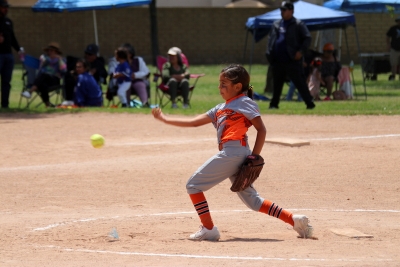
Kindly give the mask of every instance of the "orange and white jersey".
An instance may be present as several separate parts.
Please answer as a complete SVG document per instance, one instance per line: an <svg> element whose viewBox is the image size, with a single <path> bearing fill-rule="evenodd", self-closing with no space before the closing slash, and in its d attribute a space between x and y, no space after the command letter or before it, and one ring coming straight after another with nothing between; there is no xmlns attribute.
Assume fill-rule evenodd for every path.
<svg viewBox="0 0 400 267"><path fill-rule="evenodd" d="M242 94L230 99L224 103L219 104L213 108L207 111L207 115L212 119L212 122L217 131L218 144L222 144L228 141L234 140L238 140L247 141L247 134L248 128L252 126L251 120L256 117L260 116L259 108L256 102L255 103L252 99Z"/></svg>

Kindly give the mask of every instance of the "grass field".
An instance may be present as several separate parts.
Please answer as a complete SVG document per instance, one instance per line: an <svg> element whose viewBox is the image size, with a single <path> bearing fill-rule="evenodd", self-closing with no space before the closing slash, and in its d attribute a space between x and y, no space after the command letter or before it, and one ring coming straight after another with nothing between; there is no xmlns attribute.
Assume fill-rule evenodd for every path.
<svg viewBox="0 0 400 267"><path fill-rule="evenodd" d="M367 98L365 97L360 66L355 66L354 72L356 87L354 100L343 101L317 102L317 108L311 111L306 110L303 102L291 101L282 101L279 110L268 110L269 102L258 102L262 113L281 114L302 114L325 115L385 115L400 114L400 80L388 82L386 74L380 75L377 81L366 81L366 86ZM174 110L167 107L163 110L168 113L189 115L202 113L214 106L222 101L218 91L218 75L220 71L224 66L220 65L191 65L191 73L202 73L206 74L204 77L200 78L193 95L191 103L193 108L186 110L180 109ZM21 65L16 65L13 75L11 95L10 96L10 110L0 110L0 112L50 113L59 112L105 112L118 112L149 113L150 109L130 109L90 108L66 110L64 109L47 109L42 106L38 108L23 109L19 109L18 106L22 84L21 76L22 74L22 69ZM267 65L253 65L251 69L251 82L257 93L263 93L265 85ZM151 98L151 102L155 104L155 84L152 82L151 88L152 92ZM155 67L151 66L150 69L153 74L155 71ZM284 88L283 95L287 93L287 88ZM266 95L271 98L271 93ZM106 90L104 86L103 91Z"/></svg>

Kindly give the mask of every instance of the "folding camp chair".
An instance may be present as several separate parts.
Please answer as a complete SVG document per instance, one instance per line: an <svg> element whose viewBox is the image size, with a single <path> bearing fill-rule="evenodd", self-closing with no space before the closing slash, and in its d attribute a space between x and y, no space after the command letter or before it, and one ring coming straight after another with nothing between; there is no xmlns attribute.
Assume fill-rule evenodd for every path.
<svg viewBox="0 0 400 267"><path fill-rule="evenodd" d="M39 70L40 63L39 59L29 55L25 55L25 58L23 64L23 73L22 77L23 85L21 93L24 91L29 90L32 86ZM63 85L63 78L60 85L53 86L49 88L49 98L56 96L55 104L62 100L61 93ZM29 108L29 107L35 100L39 95L40 97L40 92L37 91L32 97L28 99L26 97L26 104L25 108ZM22 95L20 95L19 108L21 107L22 101ZM34 107L36 108L43 104L43 100Z"/></svg>
<svg viewBox="0 0 400 267"><path fill-rule="evenodd" d="M169 60L165 57L161 56L157 56L157 71L154 75L153 81L155 82L156 86L155 100L155 104L158 104L162 108L166 106L166 105L172 101L169 94L169 90L168 86L162 83L162 70L163 64ZM199 78L205 76L205 74L190 74L190 78L195 80L193 84L189 88L189 98L188 96L189 104L190 108L190 101L195 87L197 83ZM180 54L184 64L189 67L189 62L184 54ZM183 102L183 98L180 91L178 89L176 101Z"/></svg>

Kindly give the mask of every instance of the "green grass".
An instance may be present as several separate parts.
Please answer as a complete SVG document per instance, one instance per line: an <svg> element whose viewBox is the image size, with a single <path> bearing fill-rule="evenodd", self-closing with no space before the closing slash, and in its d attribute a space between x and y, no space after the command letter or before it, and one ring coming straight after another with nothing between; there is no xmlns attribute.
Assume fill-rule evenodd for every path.
<svg viewBox="0 0 400 267"><path fill-rule="evenodd" d="M295 114L300 115L304 114L323 115L389 115L400 114L400 81L388 81L388 74L378 75L378 81L366 81L367 99L365 99L360 66L355 66L354 74L356 85L356 99L345 101L331 101L327 102L321 101L316 102L317 107L313 110L306 110L304 102L290 101L281 101L279 110L268 110L269 102L258 102L262 114ZM168 106L163 109L165 113L191 115L203 113L218 103L223 102L218 90L218 77L220 70L225 66L219 65L192 65L190 69L192 73L205 73L207 76L200 78L193 94L191 104L193 108L185 110L181 109L173 110ZM38 108L20 109L18 107L22 85L21 74L22 76L22 69L20 65L16 65L13 76L9 110L0 110L0 113L12 112L35 113L61 113L96 112L118 112L141 113L150 113L150 109L132 109L110 108L105 107L101 108L65 109L46 109L43 105ZM262 94L265 86L267 65L253 65L251 69L251 82L254 87L255 92ZM155 89L155 85L152 81L152 91L151 102L154 103ZM150 67L152 73L155 73L155 67ZM283 97L287 91L287 86L283 91ZM267 97L271 98L271 94L266 94ZM22 99L24 104L25 99Z"/></svg>

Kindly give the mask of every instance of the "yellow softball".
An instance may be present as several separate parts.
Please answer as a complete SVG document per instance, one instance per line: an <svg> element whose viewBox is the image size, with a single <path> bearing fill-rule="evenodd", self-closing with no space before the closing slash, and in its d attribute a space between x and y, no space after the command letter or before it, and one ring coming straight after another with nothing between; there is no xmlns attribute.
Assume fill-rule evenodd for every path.
<svg viewBox="0 0 400 267"><path fill-rule="evenodd" d="M91 139L91 143L94 148L100 148L104 146L105 141L103 136L99 134L93 134L90 139Z"/></svg>

